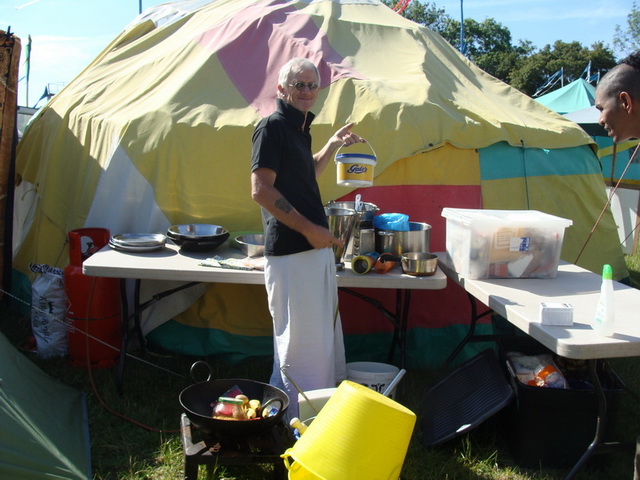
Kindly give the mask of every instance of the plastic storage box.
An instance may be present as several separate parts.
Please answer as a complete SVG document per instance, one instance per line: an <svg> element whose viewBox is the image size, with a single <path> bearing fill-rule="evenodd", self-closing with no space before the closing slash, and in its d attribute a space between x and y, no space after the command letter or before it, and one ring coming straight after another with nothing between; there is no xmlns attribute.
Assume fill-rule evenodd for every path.
<svg viewBox="0 0 640 480"><path fill-rule="evenodd" d="M586 363L583 368L566 374L570 389L557 389L526 385L522 383L510 372L508 373L516 399L504 411L504 415L501 419L504 423L505 441L517 465L527 468L570 468L578 461L594 438L598 411L598 403L596 394L586 370ZM607 401L607 416L605 424L605 441L612 440L620 402L625 389L623 382L612 370L599 368L598 373ZM502 337L499 341L501 361L507 364L506 354L512 350L528 355L537 355L551 352L538 342L528 337ZM606 456L595 456L600 460Z"/></svg>
<svg viewBox="0 0 640 480"><path fill-rule="evenodd" d="M564 235L564 230L573 224L571 220L558 217L533 210L499 210L442 208L442 216L446 218L446 239L447 261L459 274L471 279L494 278L552 278L556 276Z"/></svg>

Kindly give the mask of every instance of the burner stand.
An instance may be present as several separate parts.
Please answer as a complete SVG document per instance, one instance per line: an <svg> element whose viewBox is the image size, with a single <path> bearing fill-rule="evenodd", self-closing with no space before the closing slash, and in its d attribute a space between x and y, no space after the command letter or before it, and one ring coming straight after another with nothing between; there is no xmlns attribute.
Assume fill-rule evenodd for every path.
<svg viewBox="0 0 640 480"><path fill-rule="evenodd" d="M202 434L203 440L194 444L192 437L192 427L189 419L184 412L181 416L181 437L185 459L185 475L184 480L197 480L199 465L224 465L229 466L263 464L273 464L274 468L273 475L273 480L286 480L287 476L284 461L280 456L287 448L283 431L277 426L253 436L234 439L219 439ZM198 428L194 428L194 432L198 432Z"/></svg>

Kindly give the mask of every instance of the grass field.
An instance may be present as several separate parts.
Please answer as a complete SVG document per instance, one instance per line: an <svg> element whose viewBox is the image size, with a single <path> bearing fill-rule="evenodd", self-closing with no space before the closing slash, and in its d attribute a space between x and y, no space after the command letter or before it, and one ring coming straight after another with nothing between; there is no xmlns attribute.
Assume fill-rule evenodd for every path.
<svg viewBox="0 0 640 480"><path fill-rule="evenodd" d="M215 378L247 378L268 382L272 358L256 358L240 364L229 365L216 358L202 358L136 351L127 359L122 396L117 393L114 369L85 369L72 366L63 358L44 361L33 354L25 353L47 373L63 382L86 392L89 415L93 476L94 480L171 480L184 478L184 460L179 433L179 421L182 411L178 401L179 393L192 382L188 371L195 360L205 360L211 367ZM435 448L426 448L420 441L420 427L416 425L402 473L402 480L440 480L444 479L489 480L561 479L568 473L568 469L524 469L516 464L509 448L509 424L500 421L502 415L496 415L471 432ZM402 381L397 400L421 417L425 390L442 378L442 371L409 370ZM578 475L579 479L630 480L633 476L633 450L603 456ZM621 395L615 423L616 438L633 442L640 431L640 417L637 398L632 392ZM271 478L270 467L257 465L250 467L200 469L198 479L259 480ZM17 346L29 334L29 319L22 317L5 304L0 321L0 330ZM639 391L640 381L637 358L612 360L611 365L631 391ZM635 286L640 285L640 260L635 256L627 258ZM561 428L571 437L571 426ZM541 432L531 431L532 436L543 437Z"/></svg>

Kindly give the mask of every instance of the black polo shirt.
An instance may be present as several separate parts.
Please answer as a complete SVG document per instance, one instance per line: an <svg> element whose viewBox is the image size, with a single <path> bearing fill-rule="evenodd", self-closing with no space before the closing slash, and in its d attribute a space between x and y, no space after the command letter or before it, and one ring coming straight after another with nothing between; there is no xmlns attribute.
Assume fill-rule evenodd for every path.
<svg viewBox="0 0 640 480"><path fill-rule="evenodd" d="M275 187L289 202L295 209L313 223L326 227L328 226L315 173L315 165L311 149L310 127L315 115L309 111L305 119L304 113L282 100L277 98L275 112L262 120L255 129L252 139L252 172L258 168L270 168L276 173ZM278 221L262 208L265 231L265 255L287 255L313 249L304 236Z"/></svg>

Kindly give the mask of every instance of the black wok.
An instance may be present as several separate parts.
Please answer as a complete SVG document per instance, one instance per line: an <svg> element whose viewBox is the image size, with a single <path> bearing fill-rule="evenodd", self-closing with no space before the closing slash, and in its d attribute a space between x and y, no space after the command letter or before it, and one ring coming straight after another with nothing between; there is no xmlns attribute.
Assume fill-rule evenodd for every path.
<svg viewBox="0 0 640 480"><path fill-rule="evenodd" d="M287 394L280 389L271 385L256 381L244 379L220 379L197 382L182 391L179 396L180 403L191 422L206 433L237 437L251 435L273 427L280 422L288 407L289 400ZM263 407L276 407L279 411L271 417L260 417L250 420L220 420L212 417L213 406L221 395L237 385L249 399L256 399L261 401ZM195 362L191 369L193 376L193 370L196 365L205 362Z"/></svg>

